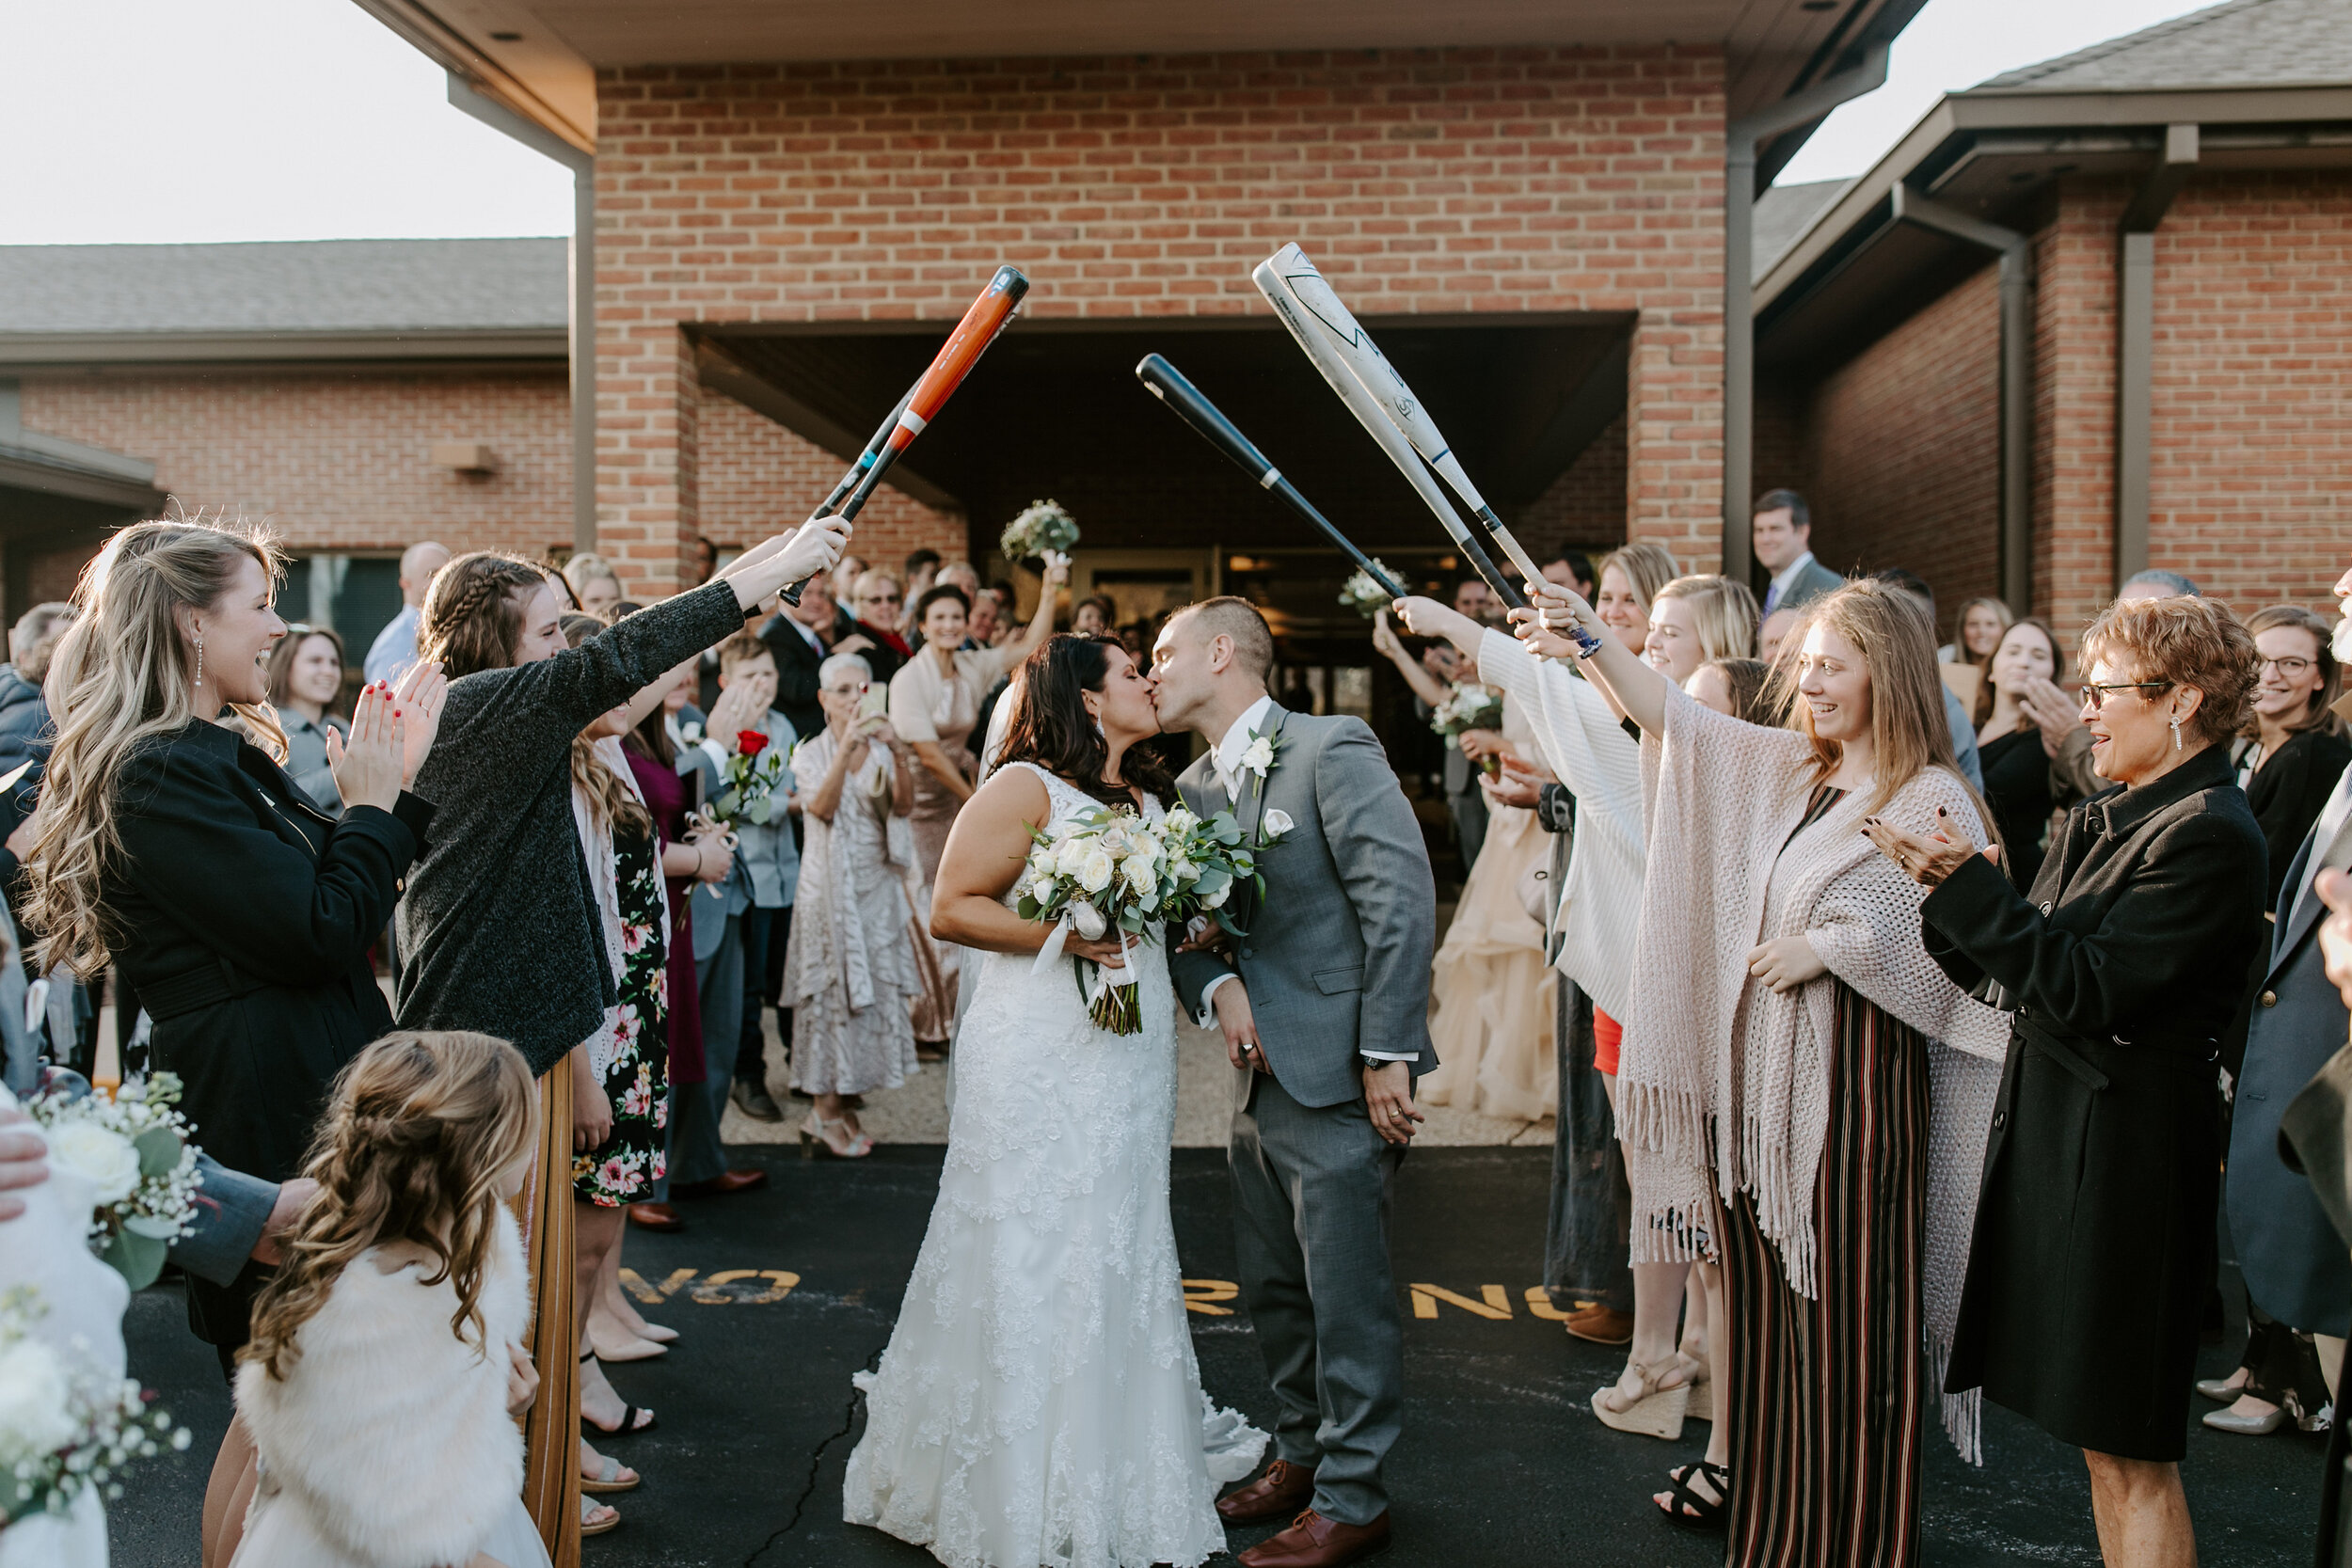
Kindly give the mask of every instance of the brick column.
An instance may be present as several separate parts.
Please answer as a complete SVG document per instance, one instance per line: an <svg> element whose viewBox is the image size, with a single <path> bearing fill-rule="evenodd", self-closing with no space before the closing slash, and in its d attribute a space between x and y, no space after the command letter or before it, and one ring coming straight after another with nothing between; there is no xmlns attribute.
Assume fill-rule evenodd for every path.
<svg viewBox="0 0 2352 1568"><path fill-rule="evenodd" d="M2112 575L2117 224L2127 192L2122 182L2074 182L2062 194L2056 221L2035 237L2035 350L2033 357L2033 610L2045 614L2071 653L2082 628L2109 600Z"/></svg>
<svg viewBox="0 0 2352 1568"><path fill-rule="evenodd" d="M1627 424L1627 537L1665 545L1686 573L1711 573L1720 567L1723 469L1722 322L1720 311L1644 309L1635 330L1629 367Z"/></svg>
<svg viewBox="0 0 2352 1568"><path fill-rule="evenodd" d="M629 321L628 309L600 303L598 341L597 495L599 552L615 566L630 594L661 596L676 592L686 580L688 547L699 530L697 451L701 391L691 347L677 323L669 319Z"/></svg>

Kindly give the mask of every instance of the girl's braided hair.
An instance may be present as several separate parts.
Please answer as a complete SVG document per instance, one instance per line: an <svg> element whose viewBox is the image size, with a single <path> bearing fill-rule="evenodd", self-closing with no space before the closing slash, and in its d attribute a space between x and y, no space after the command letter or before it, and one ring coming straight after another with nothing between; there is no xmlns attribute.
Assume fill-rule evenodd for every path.
<svg viewBox="0 0 2352 1568"><path fill-rule="evenodd" d="M514 665L522 626L523 607L533 591L547 584L546 569L520 558L479 550L456 557L434 577L419 619L418 649L420 660L441 662L448 680Z"/></svg>

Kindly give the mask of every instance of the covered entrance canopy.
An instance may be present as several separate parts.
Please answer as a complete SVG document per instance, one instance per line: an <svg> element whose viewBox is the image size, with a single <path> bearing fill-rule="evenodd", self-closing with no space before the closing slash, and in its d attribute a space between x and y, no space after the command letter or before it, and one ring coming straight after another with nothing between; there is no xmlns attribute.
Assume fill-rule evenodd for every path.
<svg viewBox="0 0 2352 1568"><path fill-rule="evenodd" d="M1443 544L1437 522L1276 322L1255 319L1114 325L1072 321L1015 322L893 477L919 499L962 509L972 521L975 559L993 553L1000 526L1034 499L1049 496L1137 547L1321 546L1320 536L1151 399L1133 372L1142 356L1160 351L1200 386L1326 514L1368 549ZM1629 313L1375 321L1370 328L1430 408L1489 499L1507 517L1537 499L1623 410ZM696 364L705 382L848 459L937 351L939 325L922 323L696 328Z"/></svg>

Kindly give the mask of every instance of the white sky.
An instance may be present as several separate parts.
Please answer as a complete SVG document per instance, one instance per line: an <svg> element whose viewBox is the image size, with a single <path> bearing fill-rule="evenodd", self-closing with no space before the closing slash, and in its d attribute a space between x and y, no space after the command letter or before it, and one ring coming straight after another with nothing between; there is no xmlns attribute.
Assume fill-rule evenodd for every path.
<svg viewBox="0 0 2352 1568"><path fill-rule="evenodd" d="M0 244L133 243L554 234L570 228L568 173L447 105L443 72L347 0L0 0ZM1836 113L1781 178L1785 182L1849 176L1862 171L1933 103L1938 93L2201 8L2187 0L1931 0L1895 48L1888 86Z"/></svg>

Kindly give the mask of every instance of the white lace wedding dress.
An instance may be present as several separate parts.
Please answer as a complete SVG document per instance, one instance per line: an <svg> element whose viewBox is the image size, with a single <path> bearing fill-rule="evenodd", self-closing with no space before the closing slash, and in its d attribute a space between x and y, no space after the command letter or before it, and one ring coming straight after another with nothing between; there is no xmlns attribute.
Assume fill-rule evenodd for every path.
<svg viewBox="0 0 2352 1568"><path fill-rule="evenodd" d="M1169 1167L1177 1078L1172 990L1164 948L1138 953L1142 1033L1123 1037L1094 1027L1067 959L1033 973L1029 955L986 954L954 1053L955 1094L941 1188L891 1341L875 1374L857 1377L867 1397L866 1431L847 1465L844 1518L926 1546L952 1568L1132 1568L1199 1564L1226 1546L1214 1501L1218 1485L1253 1471L1267 1438L1204 1397L1192 1347L1169 1213ZM1056 826L1096 802L1064 781L1033 768L1047 786Z"/></svg>

